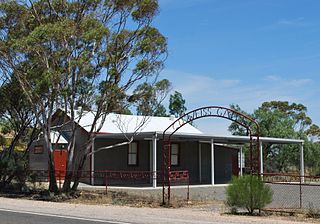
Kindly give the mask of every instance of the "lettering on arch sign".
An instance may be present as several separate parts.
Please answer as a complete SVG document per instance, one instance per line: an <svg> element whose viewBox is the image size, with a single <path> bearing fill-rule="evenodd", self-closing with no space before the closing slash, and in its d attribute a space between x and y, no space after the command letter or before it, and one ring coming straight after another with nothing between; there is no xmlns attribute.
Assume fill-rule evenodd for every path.
<svg viewBox="0 0 320 224"><path fill-rule="evenodd" d="M252 123L258 125L253 119L234 110L227 108L215 106L210 106L208 107L203 107L189 112L185 114L180 117L169 126L164 132L164 134L168 131L169 131L173 134L179 129L186 124L198 119L208 117L218 117L227 119L237 123L249 130Z"/></svg>

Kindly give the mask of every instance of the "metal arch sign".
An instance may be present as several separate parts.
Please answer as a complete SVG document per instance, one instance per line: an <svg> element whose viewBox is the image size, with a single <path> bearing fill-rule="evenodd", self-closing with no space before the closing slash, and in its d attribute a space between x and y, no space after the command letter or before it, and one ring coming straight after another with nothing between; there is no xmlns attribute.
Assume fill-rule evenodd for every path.
<svg viewBox="0 0 320 224"><path fill-rule="evenodd" d="M250 147L251 173L254 173L253 162L253 155L252 150L253 146L252 129L252 123L256 126L255 134L257 143L258 159L258 173L260 170L260 143L259 139L260 133L260 128L257 122L253 119L239 112L232 109L219 106L209 106L207 107L202 107L191 111L183 115L173 122L168 128L164 130L163 135L163 175L162 173L163 179L163 204L165 204L165 181L168 185L168 203L170 203L170 177L171 169L170 164L171 160L170 155L171 142L170 141L172 135L185 125L195 120L202 118L210 117L214 117L223 118L234 122L247 129L247 133L250 137ZM168 135L165 133L171 133Z"/></svg>
<svg viewBox="0 0 320 224"><path fill-rule="evenodd" d="M186 124L190 123L195 120L202 118L209 117L215 117L224 118L232 121L244 127L248 130L251 131L250 127L252 123L256 125L257 129L257 135L259 135L259 126L256 121L249 117L234 110L228 108L217 106L207 106L209 107L204 107L196 109L185 114L180 117L169 126L163 133L164 140L166 132L171 131L169 138L172 135L182 127Z"/></svg>

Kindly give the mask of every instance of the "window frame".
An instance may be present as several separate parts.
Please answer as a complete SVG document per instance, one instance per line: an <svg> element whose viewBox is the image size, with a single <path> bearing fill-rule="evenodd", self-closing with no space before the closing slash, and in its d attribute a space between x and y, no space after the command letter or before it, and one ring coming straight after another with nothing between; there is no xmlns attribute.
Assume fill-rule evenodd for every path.
<svg viewBox="0 0 320 224"><path fill-rule="evenodd" d="M170 144L170 166L175 167L181 166L180 165L180 150L181 146L180 148L180 143L174 143L176 142ZM172 145L177 145L177 154L172 154ZM172 164L172 155L176 155L177 157L177 164Z"/></svg>
<svg viewBox="0 0 320 224"><path fill-rule="evenodd" d="M130 142L132 143L128 144L127 151L127 166L132 167L139 166L139 143L137 142ZM136 155L136 163L134 164L129 164L129 156L131 155ZM131 146L131 144L136 144L136 153L134 153L130 152Z"/></svg>
<svg viewBox="0 0 320 224"><path fill-rule="evenodd" d="M33 150L33 154L43 154L44 152L44 146L42 145L35 145Z"/></svg>

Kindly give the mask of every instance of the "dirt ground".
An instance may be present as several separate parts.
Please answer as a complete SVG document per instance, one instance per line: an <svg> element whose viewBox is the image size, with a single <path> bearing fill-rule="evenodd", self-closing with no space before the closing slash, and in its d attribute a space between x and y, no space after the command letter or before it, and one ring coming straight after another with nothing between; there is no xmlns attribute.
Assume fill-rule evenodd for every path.
<svg viewBox="0 0 320 224"><path fill-rule="evenodd" d="M65 196L60 196L54 199L60 203L54 203L49 196L39 195L34 195L30 197L25 197L12 199L0 197L0 209L11 209L24 211L50 213L50 214L65 215L67 210L68 215L83 217L89 217L117 221L133 223L144 223L148 224L163 223L277 223L281 224L298 223L319 223L320 219L314 219L306 218L305 214L295 213L269 213L263 212L261 216L232 215L228 214L228 210L222 201L192 201L188 203L183 199L179 199L173 200L172 206L168 207L161 207L161 202L160 198L154 198L129 195L123 192L110 191L107 195L99 191L95 192L81 191L77 198L69 198Z"/></svg>

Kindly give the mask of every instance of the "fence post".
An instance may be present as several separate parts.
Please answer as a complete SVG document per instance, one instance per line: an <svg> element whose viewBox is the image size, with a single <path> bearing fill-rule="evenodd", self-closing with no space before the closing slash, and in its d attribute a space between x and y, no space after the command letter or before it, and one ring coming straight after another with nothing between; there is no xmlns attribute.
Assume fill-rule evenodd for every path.
<svg viewBox="0 0 320 224"><path fill-rule="evenodd" d="M187 197L187 201L189 201L189 191L190 187L189 189L190 183L190 178L188 173L188 184Z"/></svg>
<svg viewBox="0 0 320 224"><path fill-rule="evenodd" d="M301 175L299 179L300 179L299 189L300 187L299 191L300 189L300 209L302 209L302 177Z"/></svg>
<svg viewBox="0 0 320 224"><path fill-rule="evenodd" d="M105 175L106 187L106 196L108 193L108 176L106 171Z"/></svg>

